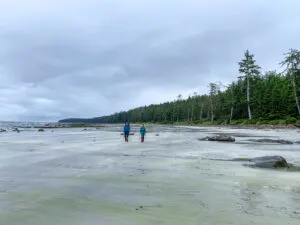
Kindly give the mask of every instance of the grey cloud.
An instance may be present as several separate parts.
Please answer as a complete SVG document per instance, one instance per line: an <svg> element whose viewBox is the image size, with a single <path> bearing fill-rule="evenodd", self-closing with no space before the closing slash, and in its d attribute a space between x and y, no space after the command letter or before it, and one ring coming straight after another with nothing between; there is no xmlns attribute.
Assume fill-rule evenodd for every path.
<svg viewBox="0 0 300 225"><path fill-rule="evenodd" d="M207 83L216 80L229 82L237 77L237 62L242 57L244 49L248 49L256 54L258 62L266 69L276 68L283 52L291 47L298 48L299 32L297 9L300 5L297 1L257 1L239 1L235 0L202 2L194 0L184 1L159 0L143 1L128 0L124 1L98 1L94 0L84 1L75 0L57 1L43 1L31 0L21 3L16 0L0 3L0 103L1 109L0 120L54 120L66 117L84 117L104 115L138 106L172 100L179 93L186 93L190 91L205 92Z"/></svg>

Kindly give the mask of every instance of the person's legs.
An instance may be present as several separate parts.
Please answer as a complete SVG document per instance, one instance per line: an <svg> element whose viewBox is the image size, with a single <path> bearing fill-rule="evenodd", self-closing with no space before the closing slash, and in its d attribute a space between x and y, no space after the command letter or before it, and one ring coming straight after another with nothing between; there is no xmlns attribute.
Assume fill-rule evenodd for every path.
<svg viewBox="0 0 300 225"><path fill-rule="evenodd" d="M125 138L125 142L129 142L128 141L129 132L125 132L124 134Z"/></svg>
<svg viewBox="0 0 300 225"><path fill-rule="evenodd" d="M144 136L141 136L141 141L143 144L144 140Z"/></svg>

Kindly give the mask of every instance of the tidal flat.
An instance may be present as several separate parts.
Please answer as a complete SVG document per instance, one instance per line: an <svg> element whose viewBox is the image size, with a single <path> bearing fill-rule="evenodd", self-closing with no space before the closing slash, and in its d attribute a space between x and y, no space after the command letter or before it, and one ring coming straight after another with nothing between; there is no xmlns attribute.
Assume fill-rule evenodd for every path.
<svg viewBox="0 0 300 225"><path fill-rule="evenodd" d="M0 134L0 225L100 225L132 224L145 225L156 224L177 225L212 225L242 224L261 225L298 225L300 221L300 172L283 170L251 168L243 166L240 161L210 160L219 159L247 158L272 155L281 155L290 163L300 166L300 144L287 145L268 143L255 143L248 140L259 137L300 141L300 133L295 130L271 130L233 129L213 127L183 127L149 126L144 144L139 143L138 127L133 127L137 134L130 136L129 143L123 143L122 126L106 126L99 129L91 128L83 131L81 128L47 129L43 132L39 132L35 129L24 129L20 133L10 132ZM196 139L216 134L228 134L235 137L236 143L201 142Z"/></svg>

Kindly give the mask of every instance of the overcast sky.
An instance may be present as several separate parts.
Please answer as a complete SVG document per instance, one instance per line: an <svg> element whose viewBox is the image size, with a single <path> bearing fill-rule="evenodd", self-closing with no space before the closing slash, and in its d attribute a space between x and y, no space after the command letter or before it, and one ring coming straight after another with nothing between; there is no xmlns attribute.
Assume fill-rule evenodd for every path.
<svg viewBox="0 0 300 225"><path fill-rule="evenodd" d="M229 83L238 77L238 68L237 63L243 56L244 51L248 49L254 54L259 65L265 70L279 69L278 64L282 58L282 54L290 48L300 48L300 2L296 0L202 0L29 0L0 0L0 120L39 121L55 121L59 119L71 117L92 117L104 115L140 106L172 100L180 93L186 96L194 92L205 93L209 82L218 81Z"/></svg>

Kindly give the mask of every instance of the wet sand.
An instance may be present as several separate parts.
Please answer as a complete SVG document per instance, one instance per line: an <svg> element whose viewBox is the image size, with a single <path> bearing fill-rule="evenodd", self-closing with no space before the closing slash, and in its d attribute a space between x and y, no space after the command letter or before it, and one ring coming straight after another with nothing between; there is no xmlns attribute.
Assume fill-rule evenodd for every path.
<svg viewBox="0 0 300 225"><path fill-rule="evenodd" d="M242 162L214 161L209 158L224 159L250 157L269 155L281 155L290 162L300 166L300 145L291 145L247 143L246 140L253 136L279 138L294 141L299 139L300 134L293 130L251 130L220 128L171 128L155 125L146 136L146 142L142 144L138 142L138 135L130 136L130 142L125 144L119 130L115 127L104 128L99 130L93 129L86 131L79 129L58 129L39 133L34 130L30 130L19 133L8 133L0 135L0 225L26 225L56 225L83 224L88 225L109 224L176 224L223 224L273 224L300 224L300 173L273 170L255 169L242 166ZM216 133L228 133L236 136L237 143L200 142L196 139ZM154 135L159 132L159 136Z"/></svg>

